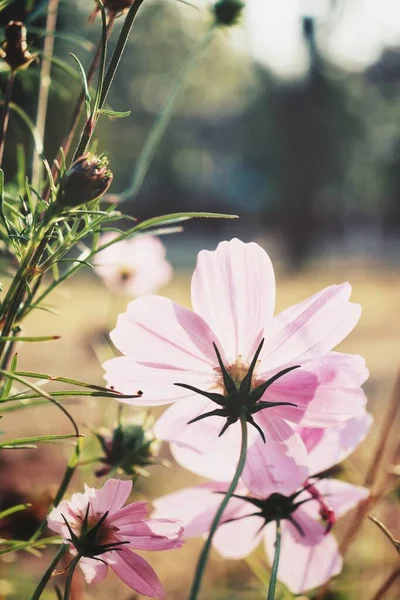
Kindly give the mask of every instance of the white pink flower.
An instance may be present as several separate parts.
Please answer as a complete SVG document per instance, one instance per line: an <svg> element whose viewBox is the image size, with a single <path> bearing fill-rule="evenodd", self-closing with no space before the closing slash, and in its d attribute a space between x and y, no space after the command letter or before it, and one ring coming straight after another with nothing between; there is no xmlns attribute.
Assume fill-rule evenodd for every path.
<svg viewBox="0 0 400 600"><path fill-rule="evenodd" d="M121 580L138 593L155 598L165 598L162 586L156 574L149 564L132 550L164 550L181 547L183 528L173 519L147 519L148 510L146 501L138 501L123 507L132 489L132 482L113 479L109 479L101 489L96 489L85 486L85 492L73 494L70 501L62 501L48 516L48 527L60 534L64 542L71 544L71 552L82 556L79 562L87 583L99 583L106 577L109 565Z"/></svg>
<svg viewBox="0 0 400 600"><path fill-rule="evenodd" d="M335 538L329 533L337 518L342 515L368 496L368 490L338 480L310 478L298 489L286 494L275 493L263 495L262 470L258 469L249 490L241 483L223 515L222 520L213 541L214 546L224 558L238 559L246 557L262 542L271 564L273 560L275 551L276 519L280 518L282 531L282 543L278 577L294 593L302 593L322 584L341 571L342 561ZM227 490L227 481L214 481L167 495L154 501L155 515L162 514L180 521L184 527L186 538L206 534L221 502L221 494ZM371 422L370 415L363 413L341 426L329 429L300 431L309 450L310 470L314 474L331 467L351 453L368 432ZM193 462L193 451L187 448L179 448L180 462L187 467ZM193 470L198 473L198 462Z"/></svg>
<svg viewBox="0 0 400 600"><path fill-rule="evenodd" d="M102 278L104 282L113 292L133 296L138 296L153 293L169 282L172 276L172 267L166 259L166 250L159 238L152 236L144 236L130 239L124 239L109 246L96 255L93 263L95 272ZM99 244L103 245L108 243L117 237L116 233L110 232L101 236Z"/></svg>
<svg viewBox="0 0 400 600"><path fill-rule="evenodd" d="M246 244L235 239L220 243L216 251L200 251L192 280L193 312L163 297L153 296L134 300L120 317L110 337L123 355L105 363L107 383L121 392L128 394L144 392L131 403L147 406L174 403L156 423L155 434L160 438L200 452L215 452L215 456L229 456L231 471L237 462L239 447L238 405L245 410L247 420L259 429L250 428L248 458L243 474L244 481L248 486L254 478L252 473L261 453L269 458L264 462L263 493L279 492L283 494L300 486L308 475L306 446L296 430L297 426L325 428L345 422L360 412L366 401L361 385L369 374L360 356L331 352L333 348L347 336L360 318L360 306L349 302L351 288L348 283L328 287L274 317L275 281L272 264L266 252L255 243ZM247 373L250 377L246 394L240 392ZM206 413L213 413L210 417L188 425L191 420L201 418ZM224 371L236 391L228 391ZM228 426L221 439L217 435ZM242 396L253 399L246 404Z"/></svg>

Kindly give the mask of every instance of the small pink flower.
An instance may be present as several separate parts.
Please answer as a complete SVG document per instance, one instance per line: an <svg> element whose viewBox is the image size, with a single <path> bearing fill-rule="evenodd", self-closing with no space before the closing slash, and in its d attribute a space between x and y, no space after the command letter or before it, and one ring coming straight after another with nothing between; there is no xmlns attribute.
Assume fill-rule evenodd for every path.
<svg viewBox="0 0 400 600"><path fill-rule="evenodd" d="M168 519L147 519L148 510L146 501L138 501L123 507L132 489L132 482L113 479L109 479L102 488L98 490L85 485L85 493L75 493L69 501L63 501L48 515L48 527L61 535L65 543L69 543L73 554L81 554L80 566L88 583L96 583L105 579L109 565L123 582L139 593L154 598L164 598L165 594L156 574L147 562L131 550L163 550L181 547L183 530L176 521Z"/></svg>
<svg viewBox="0 0 400 600"><path fill-rule="evenodd" d="M165 248L159 238L152 236L145 236L129 239L125 239L115 243L101 251L96 255L93 263L95 272L102 278L104 282L113 292L133 296L138 296L153 293L169 282L172 276L172 267L165 257ZM116 237L116 233L111 232L103 235L100 240L100 245L106 244Z"/></svg>
<svg viewBox="0 0 400 600"><path fill-rule="evenodd" d="M367 489L336 480L311 478L298 489L286 494L275 493L262 495L263 485L262 464L255 474L250 491L240 484L233 499L229 502L212 543L224 558L238 559L247 557L262 541L271 564L274 558L276 525L277 518L281 519L282 543L278 577L294 593L302 593L322 584L341 571L342 561L335 538L329 533L338 518L368 496ZM229 484L225 481L214 481L167 495L154 501L155 510L154 516L161 514L179 520L184 527L186 537L194 537L207 533L216 511L221 502L221 493L225 492ZM332 466L350 454L365 436L371 424L371 416L363 413L338 427L322 430L302 432L310 453L309 458L315 473ZM193 450L178 447L179 462L187 467L193 462ZM195 472L199 471L199 462L195 463Z"/></svg>
<svg viewBox="0 0 400 600"><path fill-rule="evenodd" d="M360 316L360 306L349 302L350 284L333 285L274 317L275 281L271 262L265 251L255 243L246 244L235 239L220 243L216 251L200 251L192 280L193 312L163 297L155 296L138 299L129 304L126 313L120 315L111 337L118 349L125 355L105 363L107 383L126 395L142 390L144 394L131 402L147 406L174 403L155 424L156 437L199 451L214 451L229 456L232 470L237 462L239 447L238 414L244 408L250 427L248 460L242 477L246 484L252 477L252 466L265 448L268 461L264 485L271 491L287 492L289 481L297 487L307 478L307 455L305 445L295 429L300 422L304 427L331 427L346 421L359 413L366 401L361 385L369 374L361 357L331 351L354 327Z"/></svg>

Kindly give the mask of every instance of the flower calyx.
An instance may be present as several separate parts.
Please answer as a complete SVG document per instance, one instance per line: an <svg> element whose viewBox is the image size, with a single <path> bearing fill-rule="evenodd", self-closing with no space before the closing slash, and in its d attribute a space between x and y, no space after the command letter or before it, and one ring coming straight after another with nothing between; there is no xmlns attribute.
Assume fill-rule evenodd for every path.
<svg viewBox="0 0 400 600"><path fill-rule="evenodd" d="M238 385L231 376L223 363L220 353L215 343L213 343L221 372L225 390L225 394L204 391L187 384L179 383L174 384L178 386L197 393L207 398L217 404L220 408L205 413L191 420L188 424L196 422L208 417L215 416L226 418L226 421L219 434L219 438L227 430L229 426L235 423L240 419L244 419L250 424L256 428L264 442L266 441L264 433L260 427L254 420L253 415L264 409L285 405L296 406L296 404L287 402L272 402L260 400L264 393L275 381L300 366L292 366L284 369L256 387L252 388L253 376L258 359L260 353L264 343L264 339L262 339L256 351L251 363L245 376Z"/></svg>
<svg viewBox="0 0 400 600"><path fill-rule="evenodd" d="M146 476L148 475L144 467L158 463L157 457L160 446L160 442L152 433L149 421L149 415L139 415L136 419L126 423L119 423L112 432L103 433L101 432L94 432L104 453L100 460L103 465L100 469L96 470L95 475L101 477L108 474L115 469L123 471L126 475L131 476L141 475Z"/></svg>
<svg viewBox="0 0 400 600"><path fill-rule="evenodd" d="M106 541L108 537L104 525L108 515L108 511L103 514L96 523L92 527L89 519L90 503L88 503L84 518L83 517L81 529L79 536L74 532L63 514L62 517L70 535L69 541L74 547L81 557L95 558L111 550L116 550L122 545L130 543L126 541L122 541L110 542Z"/></svg>

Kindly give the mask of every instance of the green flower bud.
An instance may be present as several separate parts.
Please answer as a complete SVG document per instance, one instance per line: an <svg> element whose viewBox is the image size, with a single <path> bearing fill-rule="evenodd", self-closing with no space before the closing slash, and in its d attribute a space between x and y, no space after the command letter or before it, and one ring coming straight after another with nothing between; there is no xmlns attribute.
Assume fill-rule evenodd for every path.
<svg viewBox="0 0 400 600"><path fill-rule="evenodd" d="M216 24L221 25L228 26L235 25L239 21L244 5L240 0L219 0L214 4L213 8Z"/></svg>
<svg viewBox="0 0 400 600"><path fill-rule="evenodd" d="M147 414L140 414L131 420L125 423L121 423L111 432L102 433L98 432L95 434L101 445L104 455L99 461L105 465L94 473L99 477L109 474L111 471L119 469L127 475L132 476L139 474L143 475L147 475L144 467L158 462L157 457L161 443L154 436L150 428L152 424L152 422Z"/></svg>
<svg viewBox="0 0 400 600"><path fill-rule="evenodd" d="M89 153L87 153L76 160L66 172L62 178L59 194L57 200L57 204L63 208L72 208L77 207L96 199L103 195L109 188L112 182L113 175L108 166L108 159L104 156L99 158Z"/></svg>

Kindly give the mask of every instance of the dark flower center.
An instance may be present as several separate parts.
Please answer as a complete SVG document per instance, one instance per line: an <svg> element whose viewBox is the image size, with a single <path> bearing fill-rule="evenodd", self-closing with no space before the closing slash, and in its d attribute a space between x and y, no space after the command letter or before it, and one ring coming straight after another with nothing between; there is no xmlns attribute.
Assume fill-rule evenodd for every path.
<svg viewBox="0 0 400 600"><path fill-rule="evenodd" d="M260 434L264 442L266 441L264 433L260 427L254 420L253 415L262 410L273 407L287 405L296 407L296 404L287 402L274 402L260 401L265 392L275 381L291 371L299 367L299 365L286 368L276 374L266 381L253 388L253 377L258 358L264 343L264 339L262 339L257 349L246 374L242 380L238 383L234 380L228 370L223 363L220 353L215 343L213 344L221 371L223 383L225 390L224 394L217 393L201 390L190 385L181 383L175 383L175 385L190 390L208 398L219 406L220 408L205 413L189 421L189 424L213 416L225 417L226 421L219 434L219 437L226 431L228 427L242 418L255 427Z"/></svg>

